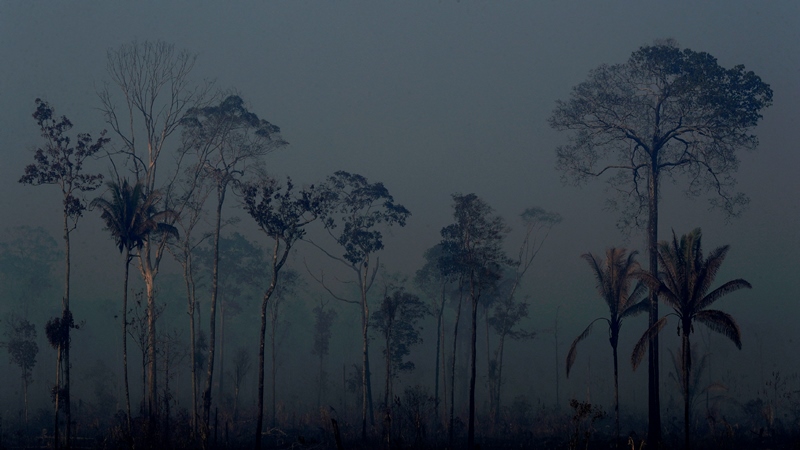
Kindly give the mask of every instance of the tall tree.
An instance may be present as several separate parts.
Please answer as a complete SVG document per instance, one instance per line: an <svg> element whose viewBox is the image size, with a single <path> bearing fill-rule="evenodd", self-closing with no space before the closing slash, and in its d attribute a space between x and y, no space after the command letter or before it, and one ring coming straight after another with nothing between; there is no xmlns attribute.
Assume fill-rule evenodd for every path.
<svg viewBox="0 0 800 450"><path fill-rule="evenodd" d="M249 111L240 97L235 95L229 95L219 105L190 108L181 122L184 128L183 135L184 145L197 153L198 164L202 167L205 175L216 187L216 205L213 235L213 264L211 280L211 292L209 316L209 340L206 381L203 397L203 436L206 443L210 423L211 393L215 360L216 320L217 299L219 290L219 248L222 213L228 187L238 182L245 173L260 163L263 156L288 144L280 137L279 128Z"/></svg>
<svg viewBox="0 0 800 450"><path fill-rule="evenodd" d="M446 378L445 370L440 371L440 360L444 362L443 349L444 341L443 330L444 310L447 297L447 287L451 280L444 276L439 267L439 262L442 255L442 246L440 242L424 252L425 263L415 274L414 283L429 299L429 309L436 318L437 322L435 360L434 409L435 425L437 431L442 422L439 412L440 397L439 399L440 373ZM447 393L445 388L444 397L446 398Z"/></svg>
<svg viewBox="0 0 800 450"><path fill-rule="evenodd" d="M131 430L131 414L127 358L127 313L128 287L130 262L136 255L135 251L140 252L148 236L152 233L162 233L177 236L177 229L164 221L172 215L172 211L156 211L157 206L160 202L160 192L154 191L145 197L142 182L132 184L126 178L119 182L108 182L108 188L111 198L98 197L91 202L90 207L100 209L101 218L105 223L105 230L109 232L123 255L124 269L122 307L122 328L123 366L128 434Z"/></svg>
<svg viewBox="0 0 800 450"><path fill-rule="evenodd" d="M305 235L305 226L318 217L320 213L321 203L312 186L296 193L290 178L284 187L274 179L264 178L257 183L245 183L242 188L244 208L256 222L263 233L271 240L272 248L269 266L270 281L262 298L261 309L261 325L259 337L259 365L255 446L257 450L261 448L261 440L263 425L263 406L264 384L265 346L267 319L267 310L269 301L278 287L280 271L284 266L294 244Z"/></svg>
<svg viewBox="0 0 800 450"><path fill-rule="evenodd" d="M244 300L251 298L251 294L260 290L266 278L264 270L267 262L264 256L264 249L257 243L248 239L240 233L234 231L227 236L220 236L218 252L216 252L212 241L207 246L197 247L195 255L207 280L211 279L216 265L217 268L218 304L220 314L218 347L219 355L219 380L217 384L219 398L224 399L224 386L226 338L226 327L230 319L246 309ZM214 261L217 253L218 262Z"/></svg>
<svg viewBox="0 0 800 450"><path fill-rule="evenodd" d="M743 288L751 289L751 285L743 279L735 279L724 283L713 290L709 291L719 269L729 250L728 245L716 248L704 258L701 243L702 235L700 227L678 239L674 233L672 241L660 241L658 257L661 269L660 277L645 273L641 275L649 286L674 312L663 317L646 332L635 346L632 361L635 369L643 357L646 340L651 336L658 333L666 324L669 316L674 315L678 318L681 341L682 381L684 404L685 448L690 449L690 398L691 350L690 335L693 331L693 325L696 321L729 338L741 350L741 334L738 325L730 315L720 310L708 309L712 304L726 295Z"/></svg>
<svg viewBox="0 0 800 450"><path fill-rule="evenodd" d="M185 50L176 51L174 45L161 41L135 41L107 51L107 71L111 81L100 90L99 96L106 123L118 138L120 144L112 155L111 162L124 164L132 172L135 182L142 182L144 195L148 196L155 190L161 190L163 203L159 208L172 210L179 216L183 209L173 201L175 180L180 172L178 167L164 182L163 175L159 177L162 153L167 149L172 134L179 128L182 118L189 109L203 105L209 89L208 85L192 85L190 75L197 57ZM162 234L144 240L139 259L139 270L145 285L147 300L148 373L146 402L151 434L158 423L157 350L155 284L170 234ZM122 97L118 102L112 88Z"/></svg>
<svg viewBox="0 0 800 450"><path fill-rule="evenodd" d="M71 259L70 234L77 226L78 221L86 208L86 203L81 194L98 188L102 182L102 175L85 173L83 169L84 162L98 153L109 140L105 135L105 129L95 141L89 133L78 134L74 145L67 133L72 129L72 123L64 116L56 117L54 109L46 102L36 98L37 108L33 115L38 125L45 144L37 149L34 156L36 162L25 167L25 173L18 181L23 184L38 185L54 185L60 188L62 197L62 222L65 246L65 277L64 294L62 298L62 317L54 319L60 322L58 338L55 342L57 351L57 364L63 373L63 389L59 376L56 382L55 413L55 427L54 432L55 446L58 447L58 417L59 403L63 403L64 412L67 425L65 430L66 446L70 447L70 425L71 421L70 390L70 330L75 327L70 307L70 281Z"/></svg>
<svg viewBox="0 0 800 450"><path fill-rule="evenodd" d="M504 279L493 291L495 302L486 302L487 348L490 400L490 408L492 427L498 423L501 409L501 390L503 382L503 363L505 342L507 337L515 340L532 339L536 334L519 328L520 322L528 316L528 305L526 299L516 300L516 295L523 278L541 249L553 226L561 222L561 216L557 213L550 212L538 207L526 208L520 216L524 231L523 239L514 262L514 272L506 271ZM489 325L499 337L494 353L489 347ZM491 304L493 306L492 315L488 310Z"/></svg>
<svg viewBox="0 0 800 450"><path fill-rule="evenodd" d="M194 260L194 254L202 243L210 237L210 233L204 233L197 237L194 230L204 216L203 207L210 193L210 184L197 177L199 167L188 170L188 176L184 198L181 202L184 206L175 223L181 237L179 241L168 247L173 256L181 266L182 270L187 299L187 314L189 318L190 346L190 367L192 402L191 427L193 440L197 438L198 412L198 369L202 367L198 362L197 329L196 311L198 304L196 270Z"/></svg>
<svg viewBox="0 0 800 450"><path fill-rule="evenodd" d="M459 274L469 294L472 308L471 321L469 407L468 446L469 450L474 449L475 421L476 344L477 330L477 308L482 295L494 286L501 276L503 270L514 263L506 254L503 248L503 242L509 230L502 217L494 214L494 210L475 194L453 194L454 223L445 227L441 230L444 259L449 262L449 266Z"/></svg>
<svg viewBox="0 0 800 450"><path fill-rule="evenodd" d="M367 294L374 282L379 266L378 257L373 262L372 257L384 247L382 229L395 225L404 226L410 212L403 206L396 203L386 187L381 182L371 183L363 176L342 171L337 171L320 187L319 198L323 200L323 223L326 231L345 252L339 257L313 242L311 243L330 257L354 272L359 289L360 299L356 301L336 295L319 279L323 287L334 297L341 301L361 305L362 355L362 440L367 438L367 418L374 422L369 364L369 322L370 313Z"/></svg>
<svg viewBox="0 0 800 450"><path fill-rule="evenodd" d="M609 318L603 317L594 319L578 337L573 341L568 352L566 363L566 373L568 378L577 355L577 344L587 338L596 322L604 321L608 324L609 341L612 348L614 379L615 444L618 445L620 436L619 413L618 354L619 333L624 319L646 312L649 308L649 300L645 294L646 289L643 283L633 284L641 269L635 258L637 252L633 251L627 254L627 249L611 247L606 252L606 257L604 261L599 260L596 256L590 253L583 254L582 258L587 261L596 279L596 287L599 294L609 308Z"/></svg>
<svg viewBox="0 0 800 450"><path fill-rule="evenodd" d="M397 287L391 286L386 286L381 304L371 318L374 328L380 335L384 342L385 371L386 375L384 395L384 406L389 424L395 421L391 405L393 400L393 381L402 372L412 371L415 367L414 362L404 360L410 353L411 347L422 342L418 322L429 313L426 305L415 295ZM387 438L391 440L391 427L386 427Z"/></svg>
<svg viewBox="0 0 800 450"><path fill-rule="evenodd" d="M643 227L642 218L646 215L646 232L650 273L658 274L658 207L661 177L686 176L686 194L699 195L706 191L714 192L710 203L735 216L747 202L747 196L732 191L739 162L737 150L756 148L758 140L751 132L762 116L760 112L772 103L772 90L760 78L740 64L728 70L720 66L715 58L707 53L678 48L673 40L639 48L625 63L600 66L590 72L587 80L574 87L569 100L559 101L548 122L555 130L570 131L569 144L557 148L557 166L565 178L579 184L608 172L616 173L608 179L610 187L620 195L609 201L609 206L622 210L622 228ZM649 446L656 447L661 438L657 336L653 336L649 344L648 370L649 432ZM655 295L650 295L649 323L652 327L658 319L658 303Z"/></svg>

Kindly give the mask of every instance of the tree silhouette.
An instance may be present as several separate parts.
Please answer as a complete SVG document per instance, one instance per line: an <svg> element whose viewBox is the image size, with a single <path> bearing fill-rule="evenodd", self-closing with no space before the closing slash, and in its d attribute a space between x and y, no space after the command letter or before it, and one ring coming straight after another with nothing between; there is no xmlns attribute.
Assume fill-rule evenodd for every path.
<svg viewBox="0 0 800 450"><path fill-rule="evenodd" d="M361 308L362 355L362 440L366 440L367 418L374 421L368 351L370 314L367 295L374 282L379 266L377 256L373 262L372 257L384 247L381 228L397 225L403 227L410 213L404 206L396 203L386 187L381 182L371 183L363 176L342 171L337 171L319 188L318 193L323 225L329 236L345 251L341 256L337 256L311 241L312 244L332 259L339 262L355 273L361 299L356 301L337 296L324 284L322 278L316 279L328 293L338 300L353 304L358 304Z"/></svg>
<svg viewBox="0 0 800 450"><path fill-rule="evenodd" d="M675 315L680 321L678 330L681 336L681 354L684 397L685 447L690 448L690 382L689 378L692 370L690 335L695 321L702 323L712 330L724 335L734 342L737 348L741 349L741 334L738 325L730 315L719 310L708 309L713 303L726 295L743 288L751 288L750 284L743 279L736 279L726 282L709 292L716 275L729 250L728 245L716 248L704 259L701 243L702 235L700 227L678 239L673 231L673 240L659 242L659 262L662 269L659 277L646 273L641 275L649 286L674 312L663 317L646 332L635 346L632 358L633 368L637 367L643 356L646 341L665 326L670 315Z"/></svg>
<svg viewBox="0 0 800 450"><path fill-rule="evenodd" d="M553 129L570 132L569 144L557 148L557 166L566 178L578 184L608 172L616 172L607 182L619 197L609 200L608 206L623 211L621 228L642 227L641 218L647 212L646 230L650 273L658 274L658 205L662 175L672 178L683 174L688 180L685 193L696 196L710 190L714 195L710 202L735 216L748 201L744 194L732 192L739 161L736 152L740 149L755 149L758 141L751 131L762 117L760 112L772 103L772 90L760 78L740 65L726 70L708 53L679 49L674 41L669 40L638 48L625 63L600 66L590 72L587 80L574 87L569 100L559 101L548 122ZM658 447L661 438L657 336L652 336L648 356L649 446ZM654 294L650 296L649 326L658 321L658 303Z"/></svg>
<svg viewBox="0 0 800 450"><path fill-rule="evenodd" d="M126 178L121 181L114 181L107 183L110 200L100 196L91 202L90 207L99 209L105 225L104 229L110 233L124 259L124 270L122 308L122 328L123 366L128 432L131 433L131 413L129 389L127 357L127 314L128 286L130 261L135 257L134 250L140 252L148 236L152 233L170 234L177 237L177 229L163 221L174 214L170 211L156 211L160 200L160 193L156 190L146 196L141 181L131 184Z"/></svg>
<svg viewBox="0 0 800 450"><path fill-rule="evenodd" d="M56 381L55 412L55 426L54 437L55 447L59 447L58 436L58 415L59 405L62 401L67 425L65 434L67 448L71 446L70 363L70 330L74 325L70 308L70 234L75 228L86 207L84 199L80 197L80 193L92 191L100 186L103 178L101 174L88 174L83 171L83 163L98 153L109 140L103 130L96 141L87 133L78 134L74 145L67 133L74 126L65 116L57 117L53 108L45 101L36 98L37 107L34 116L46 145L37 149L34 156L36 162L25 167L25 173L18 181L23 184L38 185L54 185L60 188L62 196L63 227L65 246L65 278L64 295L62 299L62 317L54 321L61 321L59 328L62 332L53 334L57 350L57 365L63 374L64 389L61 388L61 374Z"/></svg>
<svg viewBox="0 0 800 450"><path fill-rule="evenodd" d="M257 183L247 183L242 186L244 208L256 222L261 230L272 242L272 249L269 267L270 280L262 299L261 308L261 327L259 337L259 348L257 410L255 442L255 448L260 450L263 425L264 369L265 361L265 345L267 322L267 309L269 301L278 287L280 271L284 266L294 244L305 235L304 227L319 216L321 209L321 202L315 191L313 186L295 193L291 180L287 179L286 185L282 186L274 179L265 178Z"/></svg>
<svg viewBox="0 0 800 450"><path fill-rule="evenodd" d="M35 325L28 320L14 314L12 314L7 321L8 328L5 334L7 340L3 344L6 348L8 352L10 362L19 367L21 371L21 377L23 384L24 414L24 418L26 426L28 422L28 390L29 386L32 381L32 371L36 364L36 359L39 350L36 340L37 334Z"/></svg>
<svg viewBox="0 0 800 450"><path fill-rule="evenodd" d="M474 448L475 418L476 348L477 324L477 308L482 294L492 288L500 278L504 269L514 263L503 250L503 241L509 230L501 216L495 216L493 209L474 194L452 194L455 223L441 229L443 252L442 267L448 267L460 277L462 284L468 291L472 306L471 323L469 406L468 444L470 450Z"/></svg>
<svg viewBox="0 0 800 450"><path fill-rule="evenodd" d="M210 85L192 85L190 75L197 57L185 50L176 50L174 45L161 41L133 41L107 51L107 69L110 80L98 93L105 122L117 138L117 146L109 159L116 169L117 163L129 169L137 183L141 181L145 197L157 190L161 191L163 204L158 208L175 211L179 217L183 208L175 202L174 192L177 178L182 169L180 156L173 173L163 179L162 155L169 146L173 133L180 127L182 119L188 110L205 104ZM148 431L151 439L157 429L158 406L156 308L156 281L170 234L161 234L158 239L146 239L139 254L139 270L145 285L147 298L148 372L147 386L148 398L146 403L150 424ZM119 100L112 92L112 88L118 92ZM181 201L189 201L185 196ZM178 218L173 216L171 223Z"/></svg>
<svg viewBox="0 0 800 450"><path fill-rule="evenodd" d="M420 328L417 324L428 312L425 304L415 295L406 291L402 288L387 285L384 290L383 299L379 307L372 316L373 327L383 339L386 377L384 396L384 406L389 423L386 431L387 437L391 440L391 423L395 419L392 412L393 392L393 380L402 372L412 371L415 367L414 362L404 360L409 354L412 346L421 343Z"/></svg>
<svg viewBox="0 0 800 450"><path fill-rule="evenodd" d="M271 152L288 144L281 137L279 128L248 110L240 96L230 94L219 105L190 108L182 120L184 146L195 151L202 173L216 188L216 204L212 246L213 250L209 320L209 341L206 380L203 396L202 434L205 447L207 444L210 421L211 400L216 346L216 314L219 285L219 252L222 212L228 187L237 183L245 173L262 163L261 158ZM220 381L223 381L224 371L220 371Z"/></svg>
<svg viewBox="0 0 800 450"><path fill-rule="evenodd" d="M645 296L646 288L642 282L632 285L641 270L639 264L635 259L637 252L633 251L626 255L626 248L611 248L607 249L605 261L600 261L595 255L588 253L582 255L592 269L596 279L598 292L609 308L609 318L601 317L593 320L579 336L571 343L566 362L566 373L568 378L577 355L577 344L587 338L592 330L594 324L599 321L604 321L608 324L609 340L612 348L614 376L615 443L618 444L620 435L619 414L618 355L619 334L624 319L645 312L649 309L649 299Z"/></svg>

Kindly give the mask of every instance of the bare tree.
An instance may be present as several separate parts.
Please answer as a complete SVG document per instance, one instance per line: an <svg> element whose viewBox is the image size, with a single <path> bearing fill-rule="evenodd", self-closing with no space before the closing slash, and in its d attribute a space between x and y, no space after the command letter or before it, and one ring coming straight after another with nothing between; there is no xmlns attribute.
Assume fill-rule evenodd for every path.
<svg viewBox="0 0 800 450"><path fill-rule="evenodd" d="M513 273L506 272L504 280L495 288L492 296L496 297L491 315L487 310L486 318L487 332L486 331L490 399L490 410L493 427L498 423L500 417L504 350L507 337L515 340L532 339L536 334L519 328L520 322L528 316L528 306L526 298L518 302L515 297L523 278L541 249L551 229L561 221L561 215L536 207L525 209L520 216L524 229L524 236L513 265L515 269ZM492 353L489 344L489 326L493 329L499 338L497 346ZM487 308L492 303L486 302Z"/></svg>
<svg viewBox="0 0 800 450"><path fill-rule="evenodd" d="M758 140L751 132L762 117L760 111L772 104L772 89L757 76L740 65L727 69L720 66L715 58L707 53L678 48L674 41L666 41L638 48L625 63L600 66L590 72L587 80L574 87L569 100L559 101L548 122L555 130L570 131L570 143L557 148L557 165L565 179L578 183L610 172L609 187L620 195L609 201L609 206L622 211L620 226L625 229L643 227L642 217L646 215L646 231L650 273L658 274L658 206L661 178L683 175L688 181L685 193L696 196L710 190L713 194L711 204L735 216L748 201L744 194L732 192L739 161L736 150L756 148ZM650 338L648 362L649 446L657 447L661 439L657 335ZM658 319L658 302L655 293L650 294L649 325L653 326Z"/></svg>
<svg viewBox="0 0 800 450"><path fill-rule="evenodd" d="M187 109L201 105L208 91L208 86L198 86L191 84L189 76L197 58L186 50L176 51L174 45L159 41L134 42L109 50L107 54L107 71L112 81L99 92L101 108L107 124L119 139L120 144L112 155L112 163L117 160L126 165L132 173L136 182L141 182L146 197L161 186L162 180L158 175L161 164L161 157L171 136L178 128ZM146 288L147 298L148 348L147 412L153 426L157 425L158 403L156 348L156 316L155 283L169 235L163 234L156 238L146 239L139 253L139 269ZM171 185L180 171L176 170L164 188L160 189L164 196L164 203L180 216L181 210L172 206L173 189ZM119 92L120 102L112 92L112 86Z"/></svg>

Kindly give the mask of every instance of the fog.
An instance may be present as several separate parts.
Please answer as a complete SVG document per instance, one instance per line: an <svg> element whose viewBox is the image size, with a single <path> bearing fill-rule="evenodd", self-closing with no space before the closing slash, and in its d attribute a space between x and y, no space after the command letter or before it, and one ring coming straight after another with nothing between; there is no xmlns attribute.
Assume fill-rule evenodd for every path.
<svg viewBox="0 0 800 450"><path fill-rule="evenodd" d="M800 154L793 130L800 115L800 4L790 1L758 2L479 2L132 2L0 2L0 173L3 252L25 244L29 231L40 228L53 239L48 250L20 250L20 256L51 260L51 272L3 267L0 335L5 343L10 314L26 315L37 327L39 351L30 389L30 421L52 427L51 391L57 355L45 339L44 322L60 314L63 277L61 206L58 188L17 183L43 139L32 116L40 97L73 122L73 134L106 130L98 94L109 81L107 51L135 41L164 41L198 56L189 80L241 95L250 111L276 125L289 145L264 157L268 172L280 180L289 175L299 187L320 182L340 169L384 184L396 201L412 212L405 227L384 228L385 246L377 255L383 268L368 298L376 311L388 276L408 277L407 290L418 292L411 279L424 262L423 252L441 241L441 229L453 222L452 193L475 193L512 227L504 247L514 257L525 231L518 217L529 206L561 214L562 222L552 228L515 296L527 300L529 313L521 328L537 333L533 339L507 343L501 404L509 407L516 398L569 423L571 399L589 402L613 414L611 350L601 327L582 343L572 374L565 378L566 349L591 320L609 313L595 289L595 280L581 254L619 245L639 252L639 262L647 265L645 230L620 231L620 213L605 207L610 194L602 178L577 187L564 183L556 166L556 147L567 142L568 135L549 128L546 118L597 65L624 63L633 51L658 39L674 38L682 48L711 53L724 68L742 64L771 86L775 98L754 131L760 142L757 151L739 153L738 186L751 200L741 216L731 219L709 206L709 196L686 197L683 178L662 180L659 238L664 239L702 227L705 251L724 245L732 246L716 280L745 279L754 287L728 295L715 306L737 319L743 335L741 352L725 337L698 325L692 338L708 356L705 380L725 385L727 417L741 417L748 400L775 398L776 414L787 430L796 430L800 420L798 362L793 356L799 295L797 255L800 251ZM278 337L278 398L283 428L301 428L317 415L317 357L313 355L313 309L322 300L336 313L325 367L330 377L324 400L356 438L360 417L356 394L343 386L361 362L360 308L337 300L312 278L322 273L337 296L358 299L352 273L307 242L298 242L286 263L301 279L282 301ZM87 211L72 236L71 308L80 327L72 334L73 417L82 422L76 436L89 435L91 415L123 410L120 301L124 262L96 211ZM626 322L620 337L620 397L623 435L647 431L647 367L632 371L628 356L647 323L643 315ZM266 266L260 286L237 286L239 312L227 317L223 370L228 371L239 346L256 355L261 297L269 278ZM158 321L159 332L172 333L185 351L189 336L186 297L180 265L167 254L157 281L157 302L165 307ZM672 378L670 351L679 352L680 341L671 322L660 338L662 419L666 436L682 433L682 396ZM413 347L409 358L417 367L395 380L394 393L419 384L433 393L436 319L430 316L421 321L423 343ZM19 367L6 361L6 349L0 349L1 435L21 426L22 390ZM237 232L266 251L272 245L232 195L223 214L240 219L222 230L223 238ZM462 315L456 379L456 416L466 424L469 321ZM479 416L487 409L486 336L479 311L476 402ZM188 357L174 363L174 416L191 407ZM141 354L132 339L127 340L132 406L136 416L143 396ZM370 348L373 397L377 408L383 397L384 370L381 338L373 333ZM208 269L199 267L199 326L208 329ZM245 415L255 408L256 366L243 381L240 403ZM333 253L341 251L317 223L308 230L311 238ZM130 306L144 287L135 260L131 267ZM446 358L451 358L453 307L445 307ZM111 176L108 159L87 161L87 170ZM163 158L172 161L181 139L178 131L166 143ZM267 388L265 420L273 421ZM612 434L612 424L604 422L599 433ZM122 145L110 131L111 150ZM488 429L479 427L478 439L489 437ZM215 387L213 405L223 408ZM103 189L86 194L88 200L104 193ZM269 338L266 383L270 383ZM552 432L565 440L570 431ZM701 423L707 408L697 408ZM250 440L252 422L243 433Z"/></svg>

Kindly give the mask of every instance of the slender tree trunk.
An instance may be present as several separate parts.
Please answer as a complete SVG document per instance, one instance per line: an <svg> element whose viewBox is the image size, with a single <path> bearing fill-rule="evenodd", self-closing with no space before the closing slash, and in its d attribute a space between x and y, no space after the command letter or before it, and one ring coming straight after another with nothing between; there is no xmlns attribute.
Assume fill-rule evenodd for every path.
<svg viewBox="0 0 800 450"><path fill-rule="evenodd" d="M494 422L495 426L499 422L501 406L501 399L502 377L503 367L504 345L506 335L505 331L500 337L499 349L496 363L497 365L497 375L495 397L496 395L495 401Z"/></svg>
<svg viewBox="0 0 800 450"><path fill-rule="evenodd" d="M661 440L660 387L658 348L658 334L653 334L649 340L648 367L648 419L648 447L655 449L660 448ZM652 275L658 277L658 250L657 246L658 238L658 165L657 153L653 152L651 163L651 170L648 180L648 190L649 204L647 233L648 237L649 269ZM658 297L652 289L649 294L650 307L648 324L651 328L658 320Z"/></svg>
<svg viewBox="0 0 800 450"><path fill-rule="evenodd" d="M487 362L487 382L489 393L489 419L492 433L494 432L495 420L494 422L496 407L495 401L496 395L497 382L496 377L497 373L496 371L497 367L496 364L493 372L492 367L492 355L490 343L489 310L488 305L484 307L485 318L484 322L485 328L486 352Z"/></svg>
<svg viewBox="0 0 800 450"><path fill-rule="evenodd" d="M71 407L70 384L70 337L72 325L71 320L64 328L65 333L64 340L63 353L64 395L64 408L66 425L65 434L65 446L68 450L71 445ZM65 294L63 300L63 307L64 313L62 318L71 318L70 303L70 281L71 259L70 233L67 214L64 215L65 263Z"/></svg>
<svg viewBox="0 0 800 450"><path fill-rule="evenodd" d="M362 390L363 397L362 404L362 440L366 440L367 436L367 416L369 416L370 424L374 426L374 415L371 386L371 376L369 366L369 339L368 335L369 315L369 306L367 300L367 288L368 284L367 279L369 269L368 260L363 263L363 269L359 272L361 275L360 279L361 289L362 313L362 337L363 343L362 366L362 379L363 383Z"/></svg>
<svg viewBox="0 0 800 450"><path fill-rule="evenodd" d="M224 378L225 370L224 372L225 338L225 322L226 316L224 296L223 299L219 301L220 315L220 323L219 368L218 398L218 402L220 401L224 402Z"/></svg>
<svg viewBox="0 0 800 450"><path fill-rule="evenodd" d="M276 397L277 363L277 357L276 352L277 348L276 343L277 311L277 306L274 300L272 305L271 328L271 389L272 393L271 400L272 426L277 427L276 412L276 406L277 402Z"/></svg>
<svg viewBox="0 0 800 450"><path fill-rule="evenodd" d="M385 432L385 436L387 448L391 446L391 438L392 414L391 403L392 399L391 384L392 371L391 364L391 342L392 324L393 318L389 318L389 326L385 336L385 368L386 376L385 383L384 400L385 416L384 420Z"/></svg>
<svg viewBox="0 0 800 450"><path fill-rule="evenodd" d="M277 284L278 271L277 266L279 241L275 239L272 258L272 279L268 288L262 300L261 311L261 322L259 352L259 365L258 382L256 432L254 449L261 450L261 441L263 426L264 386L265 367L265 347L267 320L267 306Z"/></svg>
<svg viewBox="0 0 800 450"><path fill-rule="evenodd" d="M123 363L125 397L127 417L127 430L129 438L132 438L131 412L129 386L127 352L127 310L128 288L130 262L131 256L129 252L126 252L125 259L125 265L123 289L122 328Z"/></svg>
<svg viewBox="0 0 800 450"><path fill-rule="evenodd" d="M56 379L55 387L56 391L54 404L55 408L54 421L54 448L57 449L60 447L59 424L61 381L62 345L59 343L57 350Z"/></svg>
<svg viewBox="0 0 800 450"><path fill-rule="evenodd" d="M156 323L157 315L155 299L155 290L153 272L149 270L146 279L147 301L147 320L148 328L147 332L148 376L148 395L147 405L149 421L151 425L156 426L158 422L158 405L157 380L157 344Z"/></svg>
<svg viewBox="0 0 800 450"><path fill-rule="evenodd" d="M471 323L470 364L469 407L468 440L468 449L473 450L475 437L475 396L476 374L476 355L477 325L477 308L478 298L475 292L474 282L471 289L472 309Z"/></svg>
<svg viewBox="0 0 800 450"><path fill-rule="evenodd" d="M438 432L441 426L441 418L439 412L439 408L440 398L439 394L440 376L440 356L442 352L442 327L445 292L445 288L446 284L443 283L442 296L442 302L437 314L437 333L435 364L435 377L434 400L434 415L435 419L434 428L434 432Z"/></svg>
<svg viewBox="0 0 800 450"><path fill-rule="evenodd" d="M451 391L449 416L448 435L449 447L454 449L454 404L455 382L455 376L458 333L463 296L459 293L459 299L454 326L453 339L453 348L451 370L451 382L450 393Z"/></svg>
<svg viewBox="0 0 800 450"><path fill-rule="evenodd" d="M689 335L691 328L691 324L689 323L683 326L681 343L682 343L683 362L682 366L683 378L684 414L684 431L685 449L690 450L690 389L689 382L691 371L691 351Z"/></svg>
<svg viewBox="0 0 800 450"><path fill-rule="evenodd" d="M614 402L615 424L615 436L614 447L617 448L619 444L620 436L620 424L619 401L618 369L618 351L617 344L612 345L613 358L614 380Z"/></svg>
<svg viewBox="0 0 800 450"><path fill-rule="evenodd" d="M216 340L216 311L218 292L219 264L219 246L222 209L225 197L226 190L224 185L219 185L217 191L217 203L214 232L214 255L212 275L212 280L210 304L208 359L205 388L203 394L203 410L202 433L203 447L208 449L208 441L210 429L211 392L213 385L213 378Z"/></svg>
<svg viewBox="0 0 800 450"><path fill-rule="evenodd" d="M198 413L197 390L196 353L196 342L195 319L194 315L195 309L195 288L192 270L191 249L186 250L186 260L184 266L184 276L187 292L187 311L190 321L190 349L191 379L192 402L191 427L192 439L196 439L197 429L197 417Z"/></svg>

